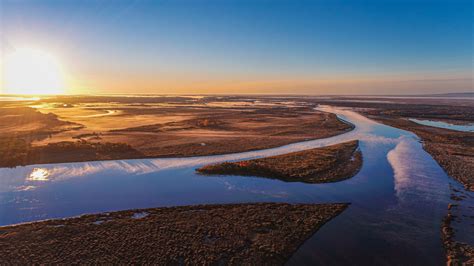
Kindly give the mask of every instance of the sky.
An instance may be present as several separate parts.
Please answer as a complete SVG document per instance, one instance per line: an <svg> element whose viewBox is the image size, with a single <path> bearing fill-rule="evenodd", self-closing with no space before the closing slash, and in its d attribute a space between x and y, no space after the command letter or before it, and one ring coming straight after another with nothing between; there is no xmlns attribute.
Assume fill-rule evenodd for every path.
<svg viewBox="0 0 474 266"><path fill-rule="evenodd" d="M251 1L215 0L131 1L13 0L0 0L0 37L2 70L7 67L5 57L20 47L31 47L53 54L61 64L67 93L179 93L202 94L207 93L334 94L417 94L473 91L473 2L469 0L430 1L426 0L382 0L372 1L354 0L274 1L256 0Z"/></svg>

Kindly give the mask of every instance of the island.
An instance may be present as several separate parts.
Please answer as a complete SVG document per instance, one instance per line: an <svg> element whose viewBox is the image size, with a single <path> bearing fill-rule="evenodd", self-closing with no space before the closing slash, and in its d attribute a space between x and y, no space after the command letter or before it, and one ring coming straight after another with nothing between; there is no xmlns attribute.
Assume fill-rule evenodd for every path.
<svg viewBox="0 0 474 266"><path fill-rule="evenodd" d="M356 140L347 142L320 148L317 148L301 151L275 156L250 160L234 162L227 162L205 166L197 169L198 173L210 175L214 174L223 175L234 175L262 177L282 180L288 182L321 183L340 181L354 176L360 169L362 165L362 155L358 148L359 141Z"/></svg>

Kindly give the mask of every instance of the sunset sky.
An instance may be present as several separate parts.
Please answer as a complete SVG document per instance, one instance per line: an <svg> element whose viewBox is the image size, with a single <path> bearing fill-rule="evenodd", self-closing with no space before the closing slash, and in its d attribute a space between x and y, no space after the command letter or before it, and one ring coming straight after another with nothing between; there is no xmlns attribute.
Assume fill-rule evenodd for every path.
<svg viewBox="0 0 474 266"><path fill-rule="evenodd" d="M42 91L42 87L30 88L35 82L62 87L58 92L73 93L295 93L309 94L407 94L473 91L473 1L427 1L355 1L322 0L306 1L243 1L220 0L212 1L140 1L0 0L0 34L2 78L0 93L25 93ZM40 62L25 72L24 78L32 82L23 82L21 69L27 68L28 52L25 59L15 59L17 69L11 70L14 63L7 63L10 55L21 49L33 49ZM43 75L52 75L45 82ZM35 73L37 68L45 71Z"/></svg>

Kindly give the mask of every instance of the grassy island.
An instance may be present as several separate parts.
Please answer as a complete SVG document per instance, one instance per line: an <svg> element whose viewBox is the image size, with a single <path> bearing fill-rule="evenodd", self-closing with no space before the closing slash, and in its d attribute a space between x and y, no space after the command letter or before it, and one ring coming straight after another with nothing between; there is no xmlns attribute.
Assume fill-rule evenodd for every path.
<svg viewBox="0 0 474 266"><path fill-rule="evenodd" d="M235 162L226 162L218 164L210 165L197 169L198 173L207 174L233 175L254 176L263 177L283 180L289 182L322 183L338 181L352 177L360 170L362 163L362 157L361 153L358 149L358 142L356 140L326 147L307 150L281 155L257 159Z"/></svg>

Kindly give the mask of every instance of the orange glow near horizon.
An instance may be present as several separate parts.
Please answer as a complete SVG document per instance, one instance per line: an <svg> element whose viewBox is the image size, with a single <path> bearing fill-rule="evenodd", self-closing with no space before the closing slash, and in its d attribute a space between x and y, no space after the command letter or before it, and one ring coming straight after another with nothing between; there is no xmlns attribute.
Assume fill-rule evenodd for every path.
<svg viewBox="0 0 474 266"><path fill-rule="evenodd" d="M106 73L101 76L96 76L94 80L84 80L84 84L76 84L74 92L107 93L142 93L193 94L387 94L396 89L397 93L413 94L427 92L442 92L444 88L449 87L461 91L465 84L470 82L469 75L461 74L448 74L416 73L409 75L392 75L382 76L378 75L346 76L315 79L304 77L290 77L286 78L264 77L260 78L256 77L249 78L243 77L218 77L208 76L196 77L196 75L181 75L163 77L142 75L127 75L116 73Z"/></svg>
<svg viewBox="0 0 474 266"><path fill-rule="evenodd" d="M77 61L69 60L70 66L76 70L74 79L68 80L72 75L66 72L58 57L52 55L44 50L28 48L18 48L2 57L2 78L0 90L1 94L46 95L71 93L76 94L99 93L153 93L176 94L293 94L375 94L386 94L392 91L404 94L431 92L441 92L447 87L460 91L472 82L472 76L468 73L421 73L377 74L373 73L317 76L306 75L297 75L290 73L276 76L271 74L263 75L244 75L240 73L221 75L213 73L171 71L164 73L141 72L134 69L92 68L81 69L77 67Z"/></svg>

